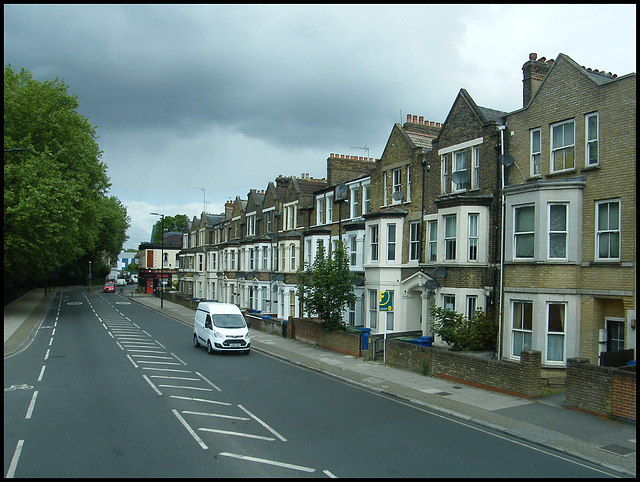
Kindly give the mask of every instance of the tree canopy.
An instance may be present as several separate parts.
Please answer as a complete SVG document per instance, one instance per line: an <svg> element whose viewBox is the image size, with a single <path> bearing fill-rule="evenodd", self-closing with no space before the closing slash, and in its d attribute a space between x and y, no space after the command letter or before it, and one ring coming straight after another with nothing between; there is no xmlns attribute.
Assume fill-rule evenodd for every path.
<svg viewBox="0 0 640 482"><path fill-rule="evenodd" d="M297 294L301 300L305 311L312 314L316 314L323 319L325 327L331 329L343 328L342 314L347 305L356 301L352 283L354 276L349 269L349 262L341 242L331 255L325 255L324 247L320 245L313 264L307 264L304 270L298 270Z"/></svg>
<svg viewBox="0 0 640 482"><path fill-rule="evenodd" d="M107 195L110 183L98 144L95 129L86 118L77 112L78 102L76 96L67 93L68 86L59 80L41 82L34 80L31 73L24 69L16 73L10 66L6 66L4 74L4 271L5 288L27 282L41 283L49 280L57 270L81 258L94 257L103 251L116 258L127 238L126 231L130 224L126 209L117 198Z"/></svg>
<svg viewBox="0 0 640 482"><path fill-rule="evenodd" d="M174 231L182 233L187 219L187 216L184 214L179 214L175 216L165 216L164 221L161 219L156 222L153 232L151 241L155 243L162 243L161 232L163 228L165 233L169 232Z"/></svg>

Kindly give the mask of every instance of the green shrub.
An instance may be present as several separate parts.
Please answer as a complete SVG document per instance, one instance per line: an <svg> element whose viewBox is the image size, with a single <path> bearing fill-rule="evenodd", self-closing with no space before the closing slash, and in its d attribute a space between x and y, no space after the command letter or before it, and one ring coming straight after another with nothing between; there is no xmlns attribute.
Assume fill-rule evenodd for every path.
<svg viewBox="0 0 640 482"><path fill-rule="evenodd" d="M430 306L430 313L432 317L432 330L436 334L446 343L453 345L453 350L463 351L492 350L496 347L498 328L497 324L481 310L477 310L474 316L469 320L463 315L452 310L436 306L433 302Z"/></svg>

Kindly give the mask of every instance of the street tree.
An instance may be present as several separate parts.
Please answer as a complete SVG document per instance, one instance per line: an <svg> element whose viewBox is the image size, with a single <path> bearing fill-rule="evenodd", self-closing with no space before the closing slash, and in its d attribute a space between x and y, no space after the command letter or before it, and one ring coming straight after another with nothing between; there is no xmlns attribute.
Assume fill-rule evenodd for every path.
<svg viewBox="0 0 640 482"><path fill-rule="evenodd" d="M95 129L86 118L77 112L78 101L75 95L69 95L66 83L57 80L41 82L34 80L31 73L23 68L19 73L6 65L4 75L4 273L5 288L27 282L38 283L48 282L61 267L102 250L117 255L126 239L126 231L130 222L125 209L117 199L107 196L110 183L98 144Z"/></svg>
<svg viewBox="0 0 640 482"><path fill-rule="evenodd" d="M157 243L162 243L161 233L163 228L165 233L169 232L174 231L182 233L187 219L187 216L184 214L179 214L175 216L165 216L163 220L158 220L155 225L155 229L153 231L152 242Z"/></svg>
<svg viewBox="0 0 640 482"><path fill-rule="evenodd" d="M355 302L355 296L352 283L354 276L349 269L349 261L342 244L338 243L337 249L333 251L332 255L325 253L324 247L320 245L313 264L306 264L304 270L298 270L297 295L301 299L304 311L319 316L323 321L324 326L329 329L336 329L343 328L343 313L349 304Z"/></svg>

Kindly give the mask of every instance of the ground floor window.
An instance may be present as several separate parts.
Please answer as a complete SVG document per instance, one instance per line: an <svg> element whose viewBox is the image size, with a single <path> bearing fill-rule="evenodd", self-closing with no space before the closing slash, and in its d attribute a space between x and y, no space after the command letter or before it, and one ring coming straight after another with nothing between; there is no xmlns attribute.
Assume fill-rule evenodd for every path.
<svg viewBox="0 0 640 482"><path fill-rule="evenodd" d="M378 295L377 290L369 290L369 313L370 329L377 329L377 317L378 299Z"/></svg>
<svg viewBox="0 0 640 482"><path fill-rule="evenodd" d="M565 328L566 305L562 303L549 303L548 308L548 320L547 343L547 361L556 362L564 362Z"/></svg>
<svg viewBox="0 0 640 482"><path fill-rule="evenodd" d="M531 350L532 336L533 314L533 303L526 301L514 301L512 310L513 316L512 325L513 347L512 355L519 357L522 350Z"/></svg>

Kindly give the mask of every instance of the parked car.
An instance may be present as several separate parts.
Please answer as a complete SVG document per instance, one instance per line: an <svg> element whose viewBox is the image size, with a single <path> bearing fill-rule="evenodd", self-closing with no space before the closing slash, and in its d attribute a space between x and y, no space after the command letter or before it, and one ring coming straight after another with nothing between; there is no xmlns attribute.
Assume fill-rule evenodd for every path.
<svg viewBox="0 0 640 482"><path fill-rule="evenodd" d="M216 351L241 351L245 354L249 354L251 345L249 328L239 308L235 304L210 302L200 302L197 308L194 321L194 332L193 336L194 346L197 347L201 344L205 345L209 353Z"/></svg>
<svg viewBox="0 0 640 482"><path fill-rule="evenodd" d="M127 280L124 278L118 278L116 281L116 285L119 286L126 286L127 284Z"/></svg>
<svg viewBox="0 0 640 482"><path fill-rule="evenodd" d="M115 293L116 289L115 285L112 281L108 281L104 283L103 290L104 293Z"/></svg>

